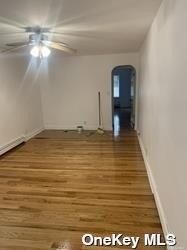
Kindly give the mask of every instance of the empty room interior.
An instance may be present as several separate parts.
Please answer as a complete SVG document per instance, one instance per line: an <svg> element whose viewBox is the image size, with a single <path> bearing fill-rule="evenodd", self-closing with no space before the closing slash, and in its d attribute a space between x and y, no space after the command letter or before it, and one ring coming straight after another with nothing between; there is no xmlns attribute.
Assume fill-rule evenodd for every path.
<svg viewBox="0 0 187 250"><path fill-rule="evenodd" d="M187 22L187 0L181 0L0 0L0 250L84 250L125 249L154 250L158 249L187 250L186 230L187 226L187 180L187 111L187 32L185 26Z"/></svg>

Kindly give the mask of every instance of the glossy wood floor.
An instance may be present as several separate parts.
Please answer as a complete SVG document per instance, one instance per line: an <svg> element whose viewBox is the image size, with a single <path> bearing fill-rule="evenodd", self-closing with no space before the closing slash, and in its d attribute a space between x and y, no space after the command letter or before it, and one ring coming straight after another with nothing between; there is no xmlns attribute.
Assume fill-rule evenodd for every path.
<svg viewBox="0 0 187 250"><path fill-rule="evenodd" d="M90 133L80 136L64 133L60 131L46 131L39 136L22 145L4 156L0 160L0 250L37 250L41 249L49 250L54 242L69 241L76 245L76 250L82 249L101 250L114 248L78 246L84 233L91 233L95 235L106 236L112 233L122 233L126 235L142 237L144 233L162 233L160 222L152 193L150 187L136 134L132 131L123 132L118 138L109 133L102 136ZM137 249L159 249L154 247L145 247L141 243ZM122 249L131 249L126 247Z"/></svg>

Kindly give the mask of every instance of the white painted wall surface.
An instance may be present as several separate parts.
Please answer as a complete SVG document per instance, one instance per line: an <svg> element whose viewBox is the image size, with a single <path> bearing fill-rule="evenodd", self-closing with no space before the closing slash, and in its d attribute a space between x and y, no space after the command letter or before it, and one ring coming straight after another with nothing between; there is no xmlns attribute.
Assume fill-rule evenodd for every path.
<svg viewBox="0 0 187 250"><path fill-rule="evenodd" d="M36 74L37 70L37 66L33 61L29 61L31 57L27 58L22 56L0 54L0 59L0 124L0 149L10 143L18 139L23 136L29 136L37 130L43 127L43 120L42 115L41 104L40 87L35 81Z"/></svg>
<svg viewBox="0 0 187 250"><path fill-rule="evenodd" d="M187 223L187 201L186 197L187 185L187 33L186 29L187 19L187 0L164 0L158 14L146 39L141 50L140 71L140 77L139 124L140 136L143 143L147 159L153 175L156 187L156 191L160 199L162 206L166 225L169 231L175 233L177 237L178 243L177 249L187 249L187 239L186 235Z"/></svg>
<svg viewBox="0 0 187 250"><path fill-rule="evenodd" d="M138 54L123 54L105 55L83 56L68 56L64 57L59 54L50 57L47 65L47 62L42 64L42 74L40 77L40 83L42 87L42 97L44 120L45 128L62 129L75 129L77 125L83 125L87 129L96 129L98 126L98 91L101 91L102 101L102 110L103 124L104 128L108 130L112 129L111 86L111 74L113 67L121 65L133 65L137 70L138 58Z"/></svg>

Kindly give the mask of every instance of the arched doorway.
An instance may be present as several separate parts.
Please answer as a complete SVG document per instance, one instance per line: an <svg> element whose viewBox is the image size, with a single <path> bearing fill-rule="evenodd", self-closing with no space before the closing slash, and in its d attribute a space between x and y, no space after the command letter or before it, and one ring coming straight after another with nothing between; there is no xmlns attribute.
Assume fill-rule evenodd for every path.
<svg viewBox="0 0 187 250"><path fill-rule="evenodd" d="M135 116L136 112L135 111L136 103L135 99L136 91L136 71L134 67L129 65L125 65L123 66L119 66L115 67L112 71L112 117L114 134L118 135L121 130L134 129L135 125Z"/></svg>

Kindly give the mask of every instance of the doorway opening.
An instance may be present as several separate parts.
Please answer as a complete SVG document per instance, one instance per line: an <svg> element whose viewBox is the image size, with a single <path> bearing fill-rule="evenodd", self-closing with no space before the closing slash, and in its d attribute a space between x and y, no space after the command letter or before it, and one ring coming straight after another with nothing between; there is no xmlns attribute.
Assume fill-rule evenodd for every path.
<svg viewBox="0 0 187 250"><path fill-rule="evenodd" d="M132 66L126 65L128 66L119 66L115 67L112 71L112 116L114 135L119 135L119 134L121 130L134 129L135 125L135 100L136 78L136 71L134 67Z"/></svg>

